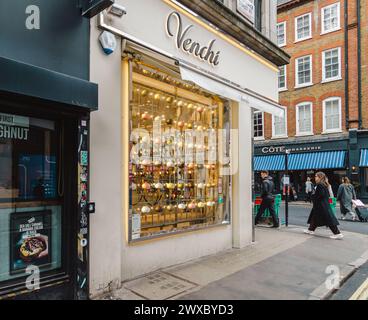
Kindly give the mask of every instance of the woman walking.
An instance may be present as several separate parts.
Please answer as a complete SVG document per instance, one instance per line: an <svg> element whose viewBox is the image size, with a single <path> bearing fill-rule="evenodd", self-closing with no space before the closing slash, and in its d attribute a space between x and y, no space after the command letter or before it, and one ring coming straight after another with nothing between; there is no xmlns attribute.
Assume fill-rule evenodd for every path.
<svg viewBox="0 0 368 320"><path fill-rule="evenodd" d="M339 187L337 195L337 199L340 203L340 210L342 215L342 219L345 220L348 213L352 215L352 219L353 221L357 219L357 217L353 210L352 205L352 200L356 200L356 195L355 190L348 177L343 177L342 179L342 183Z"/></svg>
<svg viewBox="0 0 368 320"><path fill-rule="evenodd" d="M317 172L315 176L316 187L315 188L315 192L312 196L313 203L313 207L308 220L309 228L303 231L308 234L313 234L317 227L326 226L330 228L333 233L330 237L332 239L342 239L343 235L338 228L339 223L332 211L330 207L329 200L328 182L326 180L326 175L322 172Z"/></svg>

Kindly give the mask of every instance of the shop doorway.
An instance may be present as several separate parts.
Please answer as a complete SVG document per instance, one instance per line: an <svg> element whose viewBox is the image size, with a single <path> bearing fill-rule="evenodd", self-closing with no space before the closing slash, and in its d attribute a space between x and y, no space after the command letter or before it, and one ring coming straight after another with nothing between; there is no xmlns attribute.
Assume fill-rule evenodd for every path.
<svg viewBox="0 0 368 320"><path fill-rule="evenodd" d="M74 295L75 278L77 210L77 154L78 118L74 116L62 115L55 112L29 112L20 110L12 111L4 107L0 111L0 254L0 297L18 299L73 299ZM30 275L40 279L39 289L28 281Z"/></svg>

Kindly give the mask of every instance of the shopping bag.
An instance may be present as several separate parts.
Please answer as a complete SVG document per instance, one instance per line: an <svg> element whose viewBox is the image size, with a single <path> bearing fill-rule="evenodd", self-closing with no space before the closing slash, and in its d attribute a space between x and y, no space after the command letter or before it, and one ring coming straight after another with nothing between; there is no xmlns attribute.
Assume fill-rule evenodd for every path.
<svg viewBox="0 0 368 320"><path fill-rule="evenodd" d="M356 200L352 200L353 205L356 207L365 207L365 205L361 200L357 199Z"/></svg>

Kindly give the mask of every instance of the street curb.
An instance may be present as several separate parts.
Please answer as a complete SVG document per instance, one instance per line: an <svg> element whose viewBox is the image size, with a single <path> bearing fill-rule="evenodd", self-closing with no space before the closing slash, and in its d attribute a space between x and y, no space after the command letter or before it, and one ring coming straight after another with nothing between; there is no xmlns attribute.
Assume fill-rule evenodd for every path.
<svg viewBox="0 0 368 320"><path fill-rule="evenodd" d="M360 267L368 261L368 249L356 260L349 263L340 269L339 289ZM325 282L324 282L311 293L310 294L308 300L326 300L330 298L338 289L333 288L329 289L327 288Z"/></svg>
<svg viewBox="0 0 368 320"><path fill-rule="evenodd" d="M354 292L354 294L348 299L351 300L367 300L368 298L368 279L363 282L363 283L358 289L358 290Z"/></svg>

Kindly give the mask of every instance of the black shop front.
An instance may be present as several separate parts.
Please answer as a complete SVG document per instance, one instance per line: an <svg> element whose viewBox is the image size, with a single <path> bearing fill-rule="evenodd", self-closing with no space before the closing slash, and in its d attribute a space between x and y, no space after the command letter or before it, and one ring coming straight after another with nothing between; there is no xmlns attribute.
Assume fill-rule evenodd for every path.
<svg viewBox="0 0 368 320"><path fill-rule="evenodd" d="M82 17L77 0L54 0L31 3L25 0L5 0L0 3L0 39L0 255L0 299L88 299L88 275L89 201L88 197L89 185L89 119L91 111L97 110L98 100L98 86L89 81L89 20Z"/></svg>

